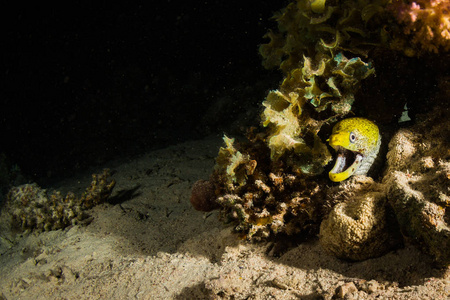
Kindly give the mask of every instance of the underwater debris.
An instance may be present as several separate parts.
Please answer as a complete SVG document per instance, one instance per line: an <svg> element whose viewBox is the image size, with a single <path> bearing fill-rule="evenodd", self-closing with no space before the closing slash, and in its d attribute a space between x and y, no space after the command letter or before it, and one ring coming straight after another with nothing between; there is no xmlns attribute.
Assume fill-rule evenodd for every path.
<svg viewBox="0 0 450 300"><path fill-rule="evenodd" d="M203 180L199 180L193 184L191 195L190 202L194 208L199 211L208 212L220 207L216 201L215 202L216 198L214 183L213 185L210 181Z"/></svg>
<svg viewBox="0 0 450 300"><path fill-rule="evenodd" d="M18 229L24 231L45 231L61 229L71 225L76 225L88 217L85 211L105 201L111 194L115 184L115 181L109 178L111 173L106 169L100 174L92 174L93 179L90 185L80 197L76 197L73 193L69 192L66 196L62 196L60 192L56 191L49 195L46 190L39 187L36 183L23 185L14 187L9 191L5 205L5 210L10 214L11 224L14 229Z"/></svg>

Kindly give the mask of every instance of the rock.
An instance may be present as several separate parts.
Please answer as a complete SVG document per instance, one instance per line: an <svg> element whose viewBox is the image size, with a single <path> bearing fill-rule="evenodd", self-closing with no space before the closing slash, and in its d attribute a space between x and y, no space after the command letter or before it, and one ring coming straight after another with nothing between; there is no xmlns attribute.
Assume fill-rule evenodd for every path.
<svg viewBox="0 0 450 300"><path fill-rule="evenodd" d="M418 245L421 249L430 254L440 263L444 265L450 264L450 230L449 223L450 217L449 213L450 199L449 189L450 183L450 147L448 138L450 134L450 123L448 115L445 110L436 110L426 116L413 127L400 130L391 140L387 157L388 161L388 168L383 181L387 186L387 198L395 213L403 235L409 240Z"/></svg>

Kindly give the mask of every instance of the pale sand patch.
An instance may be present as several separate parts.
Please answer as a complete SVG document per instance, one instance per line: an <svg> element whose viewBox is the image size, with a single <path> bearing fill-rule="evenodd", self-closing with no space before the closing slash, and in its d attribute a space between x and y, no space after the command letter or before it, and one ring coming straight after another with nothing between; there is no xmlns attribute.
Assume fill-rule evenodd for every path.
<svg viewBox="0 0 450 300"><path fill-rule="evenodd" d="M16 241L14 246L3 244L0 260L0 299L323 299L331 299L337 289L339 294L351 299L446 299L450 293L450 271L434 268L430 258L410 245L379 258L353 263L342 261L325 253L315 239L288 250L279 257L271 256L272 243L254 244L239 240L228 227L219 222L217 212L201 213L194 210L189 203L190 189L197 179L208 179L214 164L214 159L222 142L220 137L212 137L204 140L183 143L130 160L124 159L105 165L117 172L113 175L117 183L110 203L98 206L91 211L94 219L87 227L76 226L62 230L29 235ZM65 180L56 188L63 190L81 191L89 184L91 177L87 175Z"/></svg>

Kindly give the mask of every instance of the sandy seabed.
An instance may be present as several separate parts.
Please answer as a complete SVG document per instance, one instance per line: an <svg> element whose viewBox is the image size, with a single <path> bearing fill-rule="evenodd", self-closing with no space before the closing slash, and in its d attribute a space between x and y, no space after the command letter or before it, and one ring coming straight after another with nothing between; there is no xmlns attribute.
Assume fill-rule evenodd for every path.
<svg viewBox="0 0 450 300"><path fill-rule="evenodd" d="M113 162L106 166L115 172L113 176L117 183L110 201L91 210L92 222L86 226L74 226L62 230L25 235L13 244L2 238L0 250L0 299L297 299L448 299L450 295L450 269L436 267L430 258L410 245L377 258L355 263L340 260L324 252L316 239L289 249L279 256L273 255L273 243L251 243L239 240L230 227L219 222L217 212L201 213L194 210L189 201L191 187L197 179L208 179L214 164L214 159L222 142L221 137L211 137L203 140L188 142L152 152L138 158ZM59 183L58 190L80 193L90 184L91 176L87 174ZM96 173L102 170L91 170Z"/></svg>

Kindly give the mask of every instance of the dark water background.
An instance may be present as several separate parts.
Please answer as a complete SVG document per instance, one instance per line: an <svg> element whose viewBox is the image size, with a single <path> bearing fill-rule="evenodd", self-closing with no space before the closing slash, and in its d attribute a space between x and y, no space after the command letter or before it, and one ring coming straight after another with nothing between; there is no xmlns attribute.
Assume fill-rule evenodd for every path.
<svg viewBox="0 0 450 300"><path fill-rule="evenodd" d="M276 28L276 23L269 20L275 11L285 6L285 2L271 1L160 1L149 3L150 1L113 3L106 1L71 1L53 5L40 3L20 3L2 9L3 37L0 99L2 104L0 114L1 152L13 163L19 165L23 173L35 180L58 178L117 157L140 154L146 151L224 131L236 129L236 120L252 123L257 122L257 109L268 89L275 88L282 74L263 70L257 46L267 40L262 38L269 28ZM253 113L245 111L256 107Z"/></svg>

